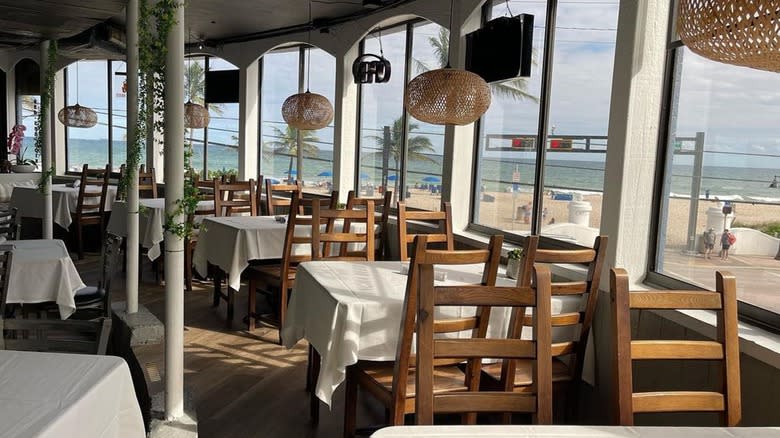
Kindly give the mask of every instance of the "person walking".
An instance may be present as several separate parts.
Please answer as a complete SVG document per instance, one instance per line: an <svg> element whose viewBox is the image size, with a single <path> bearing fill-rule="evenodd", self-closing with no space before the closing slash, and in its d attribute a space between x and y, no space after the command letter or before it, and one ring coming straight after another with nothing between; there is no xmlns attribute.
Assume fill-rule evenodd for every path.
<svg viewBox="0 0 780 438"><path fill-rule="evenodd" d="M706 231L705 231L703 236L704 248L704 253L705 259L711 259L711 254L713 249L716 242L716 233L713 227L711 227Z"/></svg>
<svg viewBox="0 0 780 438"><path fill-rule="evenodd" d="M721 260L728 260L728 256L730 247L736 242L736 237L731 233L726 228L721 236L721 243L722 247L721 254Z"/></svg>

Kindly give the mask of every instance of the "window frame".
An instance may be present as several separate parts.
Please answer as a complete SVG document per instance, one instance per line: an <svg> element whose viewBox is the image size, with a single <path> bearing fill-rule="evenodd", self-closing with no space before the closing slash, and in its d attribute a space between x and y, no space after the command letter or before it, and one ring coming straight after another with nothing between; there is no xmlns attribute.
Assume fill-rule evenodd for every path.
<svg viewBox="0 0 780 438"><path fill-rule="evenodd" d="M658 259L663 232L660 227L664 222L661 216L666 213L662 208L666 197L664 190L664 182L667 170L666 166L669 149L669 138L672 109L674 105L675 87L679 84L675 83L678 50L684 46L677 36L674 24L678 13L678 0L670 0L670 9L666 52L664 70L662 104L660 110L655 179L653 186L653 209L650 219L650 232L647 249L648 261L645 282L654 285L667 289L705 289L681 279L659 272ZM780 314L771 311L738 299L738 317L740 321L756 326L774 333L780 333Z"/></svg>

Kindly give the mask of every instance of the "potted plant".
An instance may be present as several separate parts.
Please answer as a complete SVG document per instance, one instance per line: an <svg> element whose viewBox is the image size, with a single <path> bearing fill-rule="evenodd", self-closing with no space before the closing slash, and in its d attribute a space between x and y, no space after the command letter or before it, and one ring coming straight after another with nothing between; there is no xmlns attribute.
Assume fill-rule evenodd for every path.
<svg viewBox="0 0 780 438"><path fill-rule="evenodd" d="M521 260L523 252L523 248L516 248L509 251L507 255L507 266L506 273L507 277L514 279L518 278L521 265Z"/></svg>
<svg viewBox="0 0 780 438"><path fill-rule="evenodd" d="M37 165L37 161L33 159L24 158L24 154L26 153L28 146L23 146L24 132L26 128L24 125L16 124L9 135L7 142L8 153L16 155L15 164L11 165L11 170L16 173L26 173L35 172Z"/></svg>

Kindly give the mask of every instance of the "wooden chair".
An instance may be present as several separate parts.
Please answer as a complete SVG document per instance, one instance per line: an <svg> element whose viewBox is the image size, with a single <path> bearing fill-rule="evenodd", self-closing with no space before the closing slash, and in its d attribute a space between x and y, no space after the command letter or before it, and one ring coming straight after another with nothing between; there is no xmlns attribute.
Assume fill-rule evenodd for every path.
<svg viewBox="0 0 780 438"><path fill-rule="evenodd" d="M262 216L269 215L265 199L264 200L265 192L266 182L263 174L259 174L257 180L256 194L257 198L256 203L258 211L258 215Z"/></svg>
<svg viewBox="0 0 780 438"><path fill-rule="evenodd" d="M374 205L372 200L366 200L366 209L358 210L321 209L320 203L315 202L312 207L312 246L314 251L313 256L315 260L334 260L373 261L375 256L374 216ZM354 232L350 229L358 223L365 224L365 230L361 232ZM327 224L325 231L317 224ZM338 245L338 251L331 251L334 245ZM341 220L341 224L336 223Z"/></svg>
<svg viewBox="0 0 780 438"><path fill-rule="evenodd" d="M312 224L317 223L313 217L304 217L298 213L303 206L319 206L328 200L304 200L293 196L286 225L285 238L281 262L275 264L253 265L244 270L244 277L248 279L249 284L248 309L249 313L247 322L249 331L254 329L256 320L261 320L273 326L281 328L285 322L289 295L294 285L298 265L302 262L312 260L314 251L312 249L313 236L309 233L301 234L296 234L296 227L303 227L320 228ZM278 321L256 315L256 293L257 289L278 297Z"/></svg>
<svg viewBox="0 0 780 438"><path fill-rule="evenodd" d="M552 344L552 377L556 393L562 396L567 393L566 400L567 412L571 417L575 414L586 348L598 296L598 290L607 244L607 236L596 236L593 248L566 250L538 249L539 236L531 235L526 237L523 254L523 262L517 284L524 287L531 286L534 266L539 263L554 264L573 264L582 266L587 270L584 279L577 281L558 281L551 283L551 296L580 297L580 311L553 315L552 322L556 330L571 330L572 335L568 339ZM527 360L513 360L483 366L487 385L505 391L514 390L520 392L531 390L533 361ZM533 316L525 313L524 309L518 308L512 316L507 337L511 339L521 338L523 327L531 327L533 323ZM511 418L506 414L504 421L509 422Z"/></svg>
<svg viewBox="0 0 780 438"><path fill-rule="evenodd" d="M0 319L6 315L6 304L10 275L10 270L14 253L11 250L8 250L0 252ZM0 337L2 337L2 330L0 330ZM14 313L11 310L10 313Z"/></svg>
<svg viewBox="0 0 780 438"><path fill-rule="evenodd" d="M111 318L101 318L97 320L72 320L4 318L0 315L0 350L51 352L105 355L111 330Z"/></svg>
<svg viewBox="0 0 780 438"><path fill-rule="evenodd" d="M20 232L20 226L17 219L18 211L16 207L11 207L6 209L0 209L0 243L5 241L16 240L19 238Z"/></svg>
<svg viewBox="0 0 780 438"><path fill-rule="evenodd" d="M716 291L688 290L662 291L628 291L628 274L622 268L611 269L610 283L611 301L613 316L613 332L615 336L615 392L618 424L626 426L634 426L634 413L663 412L720 412L723 425L730 427L738 426L741 420L740 360L737 315L736 281L733 275L727 272L716 272ZM717 313L717 339L713 341L681 340L632 340L631 309L639 309L640 314L645 309L706 309ZM708 367L710 361L721 361L721 377L717 383L719 391L690 391L664 390L653 392L634 392L632 361L664 360L709 361L701 366Z"/></svg>
<svg viewBox="0 0 780 438"><path fill-rule="evenodd" d="M374 201L376 216L375 222L379 225L375 232L376 242L376 252L375 259L380 260L384 260L386 256L385 252L388 245L388 224L393 192L391 191L385 191L383 198L364 198L356 197L354 190L350 190L348 194L346 209L353 209L357 206L365 206L365 201L370 200Z"/></svg>
<svg viewBox="0 0 780 438"><path fill-rule="evenodd" d="M207 209L198 209L192 214L187 217L188 223L192 230L191 234L185 241L184 261L185 273L185 287L187 291L192 291L193 265L193 255L197 244L200 228L199 226L203 217L218 216L218 210L214 207ZM215 197L214 187L216 179L214 180L200 180L195 182L199 192L200 201L214 201Z"/></svg>
<svg viewBox="0 0 780 438"><path fill-rule="evenodd" d="M80 181L79 192L76 211L72 213L72 224L75 228L75 232L79 260L83 259L84 255L83 244L83 227L87 225L98 225L102 236L104 229L104 219L105 207L109 182L109 178L111 171L110 165L106 165L104 169L89 169L87 164L84 164Z"/></svg>
<svg viewBox="0 0 780 438"><path fill-rule="evenodd" d="M417 313L419 261L428 260L434 255L426 255L428 236L422 235L417 238L414 255L409 270L395 360L391 362L381 362L361 360L346 369L346 396L344 426L344 437L353 437L355 433L357 391L359 386L372 395L384 405L390 425L404 425L404 414L415 412L415 358L412 352L412 341L415 330ZM437 260L450 265L480 263L484 264L483 276L480 285L485 286L495 286L501 250L502 236L493 236L487 249L463 251L435 251ZM436 393L461 393L479 386L479 360L470 361L464 373L457 365L461 360L441 361L433 375ZM487 329L489 308L480 308L473 317L437 321L434 331L441 332L472 330L475 338L484 338Z"/></svg>
<svg viewBox="0 0 780 438"><path fill-rule="evenodd" d="M157 198L158 196L155 169L153 166L147 172L145 166L146 165L141 165L138 175L138 182L139 198Z"/></svg>
<svg viewBox="0 0 780 438"><path fill-rule="evenodd" d="M434 281L434 265L467 263L465 258L451 258L447 252L427 250L417 254L414 261L419 277L419 289L417 323L416 391L415 408L417 424L433 424L433 412L451 413L508 412L532 413L534 423L549 424L552 420L552 410L551 303L549 266L535 265L533 287L457 286L435 286ZM487 327L482 327L477 339L442 339L435 336L443 331L433 317L437 308L450 306L477 306L488 311L493 306L509 306L522 309L533 308L535 313L532 340L483 338ZM522 359L534 362L530 392L514 392L512 388L502 392L479 392L479 368L483 358ZM468 360L467 375L472 376L466 393L435 392L435 362L453 358L459 360ZM461 327L453 325L448 330L457 332Z"/></svg>
<svg viewBox="0 0 780 438"><path fill-rule="evenodd" d="M252 216L257 216L257 202L255 190L255 183L253 179L246 181L242 181L222 182L216 179L214 181L214 195L215 211L220 212L216 215L223 216L231 216L239 214L248 214Z"/></svg>
<svg viewBox="0 0 780 438"><path fill-rule="evenodd" d="M266 179L265 183L266 189L266 210L269 215L281 214L277 210L278 208L285 207L289 208L294 197L302 198L302 186L300 182L296 180L295 184L274 184L271 179ZM290 197L286 199L280 196L278 196L285 193Z"/></svg>
<svg viewBox="0 0 780 438"><path fill-rule="evenodd" d="M76 312L73 317L80 317L82 313L87 313L91 314L97 312L99 316L111 318L111 287L112 279L117 270L119 264L123 239L122 237L108 233L103 246L101 278L97 286L88 286L77 291L74 297L76 305Z"/></svg>
<svg viewBox="0 0 780 438"><path fill-rule="evenodd" d="M427 222L438 226L438 231L434 233L427 233L429 243L444 243L447 250L454 250L454 235L452 229L452 219L451 206L449 202L442 202L442 206L440 211L407 210L404 202L398 202L397 206L398 230L398 241L401 261L409 260L408 245L412 243L417 234L409 233L408 229L409 221L414 221Z"/></svg>

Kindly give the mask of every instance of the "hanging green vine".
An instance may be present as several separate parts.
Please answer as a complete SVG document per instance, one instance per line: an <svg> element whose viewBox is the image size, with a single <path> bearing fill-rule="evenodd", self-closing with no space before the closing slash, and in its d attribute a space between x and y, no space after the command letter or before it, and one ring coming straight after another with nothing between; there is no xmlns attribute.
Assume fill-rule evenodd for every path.
<svg viewBox="0 0 780 438"><path fill-rule="evenodd" d="M120 184L120 193L125 193L132 178L136 178L142 151L146 140L145 135L150 129L162 135L164 128L163 116L165 109L165 61L167 53L166 40L176 22L176 9L182 6L179 0L160 0L152 4L147 0L140 0L139 5L139 110L136 132L131 142L127 163L128 170ZM195 211L199 198L198 191L192 178L194 174L191 167L192 148L190 144L186 144L184 153L185 175L183 197L175 202L177 207L173 214L166 214L165 230L183 238L189 237L193 231L186 221L182 222L177 221L177 217L187 217Z"/></svg>
<svg viewBox="0 0 780 438"><path fill-rule="evenodd" d="M49 127L46 123L46 117L49 113L52 97L54 94L54 77L56 70L55 66L57 59L57 42L54 40L50 42L47 54L47 68L45 73L41 96L41 101L40 108L34 123L34 132L35 140L34 147L37 160L41 158L43 150L45 137ZM38 183L38 190L43 194L51 178L55 173L54 165L47 169L42 169L41 177Z"/></svg>

